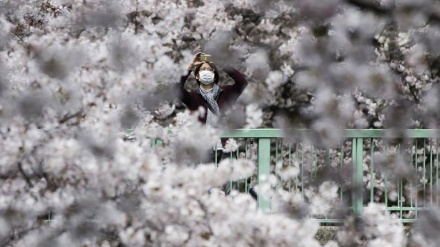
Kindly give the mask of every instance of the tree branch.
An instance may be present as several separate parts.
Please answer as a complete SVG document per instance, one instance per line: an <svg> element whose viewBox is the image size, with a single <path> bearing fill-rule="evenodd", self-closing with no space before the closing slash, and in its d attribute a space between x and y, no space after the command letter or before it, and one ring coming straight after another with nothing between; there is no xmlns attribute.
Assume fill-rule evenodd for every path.
<svg viewBox="0 0 440 247"><path fill-rule="evenodd" d="M83 112L83 110L79 110L79 111L73 114L68 115L70 114L68 114L64 116L64 117L59 120L59 123L62 124L63 124L71 119L76 117L80 117Z"/></svg>
<svg viewBox="0 0 440 247"><path fill-rule="evenodd" d="M392 9L383 7L376 3L370 0L364 1L366 0L345 0L346 3L353 6L358 7L362 9L374 12L381 15L386 15L391 13L392 11Z"/></svg>
<svg viewBox="0 0 440 247"><path fill-rule="evenodd" d="M22 161L21 161L19 162L18 163L18 168L20 173L21 173L29 187L33 187L33 185L30 180L30 179L24 171L22 167Z"/></svg>
<svg viewBox="0 0 440 247"><path fill-rule="evenodd" d="M10 236L1 243L1 246L12 246L13 241L20 239L22 236L29 232L38 228L37 226L33 226L29 228L21 231L17 233L15 232L11 233Z"/></svg>
<svg viewBox="0 0 440 247"><path fill-rule="evenodd" d="M194 199L198 204L205 214L204 213L204 217L206 221L207 227L209 231L209 234L214 235L214 233L211 226L210 221L208 217L208 210L204 203L198 199L194 197L192 197L193 201Z"/></svg>
<svg viewBox="0 0 440 247"><path fill-rule="evenodd" d="M138 20L139 16L139 11L138 7L139 3L139 0L136 0L136 12L135 12L136 14L134 18L135 30L134 29L135 34L138 34L139 27L139 23L140 24Z"/></svg>
<svg viewBox="0 0 440 247"><path fill-rule="evenodd" d="M364 10L370 11L382 16L386 15L390 15L394 12L394 7L383 7L371 0L345 0L345 3L360 8ZM427 22L430 23L440 24L440 14L429 8L426 10L421 12L426 15L428 20Z"/></svg>

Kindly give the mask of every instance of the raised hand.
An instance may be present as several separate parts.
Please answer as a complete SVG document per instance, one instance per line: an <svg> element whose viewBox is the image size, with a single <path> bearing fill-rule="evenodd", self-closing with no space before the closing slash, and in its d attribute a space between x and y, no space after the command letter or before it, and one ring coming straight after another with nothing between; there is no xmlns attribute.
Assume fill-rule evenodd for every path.
<svg viewBox="0 0 440 247"><path fill-rule="evenodd" d="M200 58L203 53L201 52L197 52L199 53L196 53L191 64L189 65L187 69L190 70L194 67L202 63L200 59Z"/></svg>

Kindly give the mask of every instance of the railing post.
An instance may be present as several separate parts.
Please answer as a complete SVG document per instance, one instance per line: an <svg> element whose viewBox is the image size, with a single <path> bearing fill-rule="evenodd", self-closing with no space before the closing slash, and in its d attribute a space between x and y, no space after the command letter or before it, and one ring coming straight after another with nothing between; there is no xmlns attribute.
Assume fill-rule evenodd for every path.
<svg viewBox="0 0 440 247"><path fill-rule="evenodd" d="M270 138L259 138L258 145L258 169L257 173L258 177L258 187L261 188L265 184L269 182L270 170ZM270 212L270 203L268 199L263 197L260 192L258 196L258 208L264 212Z"/></svg>
<svg viewBox="0 0 440 247"><path fill-rule="evenodd" d="M353 165L352 184L352 202L353 212L356 217L358 217L361 215L363 208L363 138L353 138L352 149L352 161Z"/></svg>

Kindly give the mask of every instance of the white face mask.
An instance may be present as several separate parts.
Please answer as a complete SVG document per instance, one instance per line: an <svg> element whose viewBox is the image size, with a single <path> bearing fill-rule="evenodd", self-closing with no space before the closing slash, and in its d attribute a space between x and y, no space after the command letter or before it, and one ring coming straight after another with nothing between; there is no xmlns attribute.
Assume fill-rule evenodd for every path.
<svg viewBox="0 0 440 247"><path fill-rule="evenodd" d="M207 85L213 83L214 81L215 74L214 73L210 71L206 71L204 70L199 72L199 80L202 84Z"/></svg>

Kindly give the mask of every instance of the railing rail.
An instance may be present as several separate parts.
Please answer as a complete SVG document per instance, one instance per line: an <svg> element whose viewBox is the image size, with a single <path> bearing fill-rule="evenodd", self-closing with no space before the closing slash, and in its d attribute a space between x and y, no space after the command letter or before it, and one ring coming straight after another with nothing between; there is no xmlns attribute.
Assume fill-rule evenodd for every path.
<svg viewBox="0 0 440 247"><path fill-rule="evenodd" d="M248 148L249 138L258 146L255 150L257 166L257 185L261 186L267 183L270 175L278 175L274 167L278 163L290 166L295 162L299 164L300 174L296 179L285 182L281 181L281 187L304 194L311 180L317 179L319 169L329 165L336 167L342 171L347 167L351 168L349 177L342 181L350 184L349 189L344 192L344 186L341 182L339 190L341 203L344 199L349 202L353 215L360 216L366 203L373 202L384 203L389 211L397 214L403 223L413 223L417 218L418 212L433 204L440 206L439 201L440 195L435 194L440 190L439 152L440 134L440 129L405 129L401 130L381 129L354 129L334 130L342 133L343 137L339 148L331 147L308 147L301 142L314 135L313 131L306 129L238 129L221 134L221 138L232 138L238 140L246 140L240 143L245 146L245 158L252 158L252 151ZM382 164L375 159L375 153L386 154L391 150L398 150L405 155L404 159L412 165L415 179L411 181L403 181L407 178L397 177L397 181L393 181L393 171L399 167L389 167L391 172L385 172L381 171ZM265 212L271 212L271 202L263 196L258 196L258 208ZM343 220L326 216L319 218L321 223L337 223ZM249 191L249 184L245 181L245 191ZM159 144L156 139L153 145ZM419 194L423 194L421 200Z"/></svg>
<svg viewBox="0 0 440 247"><path fill-rule="evenodd" d="M279 175L272 169L276 162L286 163L291 166L294 158L301 165L300 177L281 185L281 189L286 187L290 192L293 188L303 194L309 180L317 179L317 169L322 160L321 166L333 165L337 159L341 161L339 166L343 167L347 158L352 169L350 176L351 187L350 194L351 200L350 207L354 215L359 216L362 212L365 203L376 201L384 203L389 211L397 213L403 223L411 223L417 220L418 211L427 210L431 205L439 207L440 189L440 164L439 160L440 146L440 129L407 129L403 130L375 129L343 129L343 139L336 156L334 147L315 148L307 149L300 143L314 134L311 130L303 129L286 130L276 129L238 129L221 135L222 138L245 139L245 158L253 158L252 151L248 147L248 139L255 140L257 145L257 182L259 186L268 183L268 179L271 174ZM390 147L397 148L408 157L407 161L414 166L415 180L404 181L404 177L397 177L396 181L392 182L389 174L377 172L377 161L374 157L375 152L388 152ZM267 212L271 212L271 202L263 196L258 196L258 209ZM342 219L325 217L318 220L322 223L340 223ZM311 176L307 178L305 174L307 162L312 163L310 170ZM344 198L342 184L339 191L341 202ZM160 145L161 140L152 140L152 146ZM48 212L48 222L52 221L52 213ZM246 181L244 190L249 192L249 185ZM378 186L382 186L384 191L377 190ZM129 135L133 134L132 129L127 130ZM390 167L391 171L398 167ZM306 159L308 154L312 159ZM413 187L407 187L409 183ZM368 183L364 181L367 177ZM389 140L391 144L385 142Z"/></svg>
<svg viewBox="0 0 440 247"><path fill-rule="evenodd" d="M426 206L426 202L421 206L416 196L410 195L409 203L405 201L403 181L396 182L398 187L397 192L397 205L388 205L390 200L390 182L387 176L382 174L379 178L374 165L374 153L379 149L374 142L382 142L394 139L408 140L416 144L409 144L408 155L412 164L417 168L421 155L423 155L423 167L415 170L416 174L421 169L421 179L426 180L426 174L431 176L429 183L416 181L416 187L423 185L423 190L424 200L426 200L426 194L431 193L431 204L433 200L433 187L438 190L439 188L439 160L438 155L439 151L438 138L440 138L440 130L436 129L407 129L398 131L387 129L347 129L343 131L345 140L351 142L351 160L352 167L351 182L351 208L354 214L358 216L362 213L365 201L370 202L375 201L376 185L381 178L384 184L385 196L382 202L387 205L387 209L391 211L400 212L400 218L402 222L409 223L416 220L418 211L423 210ZM306 129L285 130L275 129L241 129L222 134L222 138L251 138L258 139L258 157L257 161L258 165L258 185L260 186L267 182L266 178L271 174L271 142L272 139L282 139L287 136L291 139L297 138L298 140L311 134L311 131ZM270 210L270 203L266 198L258 197L258 208L269 213ZM364 182L365 169L367 169L369 181L369 200L365 199L366 186ZM338 219L320 219L324 223L338 222ZM404 211L408 214L416 214L411 218L404 218ZM423 139L423 148L417 143L417 139ZM342 145L342 151L341 160L344 160L344 151ZM429 139L430 147L426 146L426 139ZM430 157L426 156L426 149L429 149ZM326 149L326 155L328 160L329 149ZM426 161L429 161L429 171L426 166ZM278 157L278 142L277 142L276 154ZM368 156L369 162L364 159ZM424 154L419 154L422 149ZM438 196L435 198L438 204ZM432 189L428 192L427 187ZM402 145L398 147L402 150ZM433 145L436 147L434 152Z"/></svg>
<svg viewBox="0 0 440 247"><path fill-rule="evenodd" d="M440 138L440 129L404 129L399 131L395 131L390 129L345 129L344 137L349 138L397 138L401 137L412 138ZM280 129L238 129L233 131L222 134L222 137L227 138L283 138L287 135L292 136L296 136L300 137L306 135L312 131L308 129L294 129L290 130L288 129L284 130Z"/></svg>

